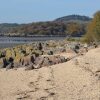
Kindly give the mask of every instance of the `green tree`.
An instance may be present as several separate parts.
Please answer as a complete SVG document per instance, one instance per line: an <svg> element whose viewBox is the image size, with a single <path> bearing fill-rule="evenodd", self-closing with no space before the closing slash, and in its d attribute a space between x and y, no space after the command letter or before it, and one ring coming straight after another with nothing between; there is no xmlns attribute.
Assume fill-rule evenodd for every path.
<svg viewBox="0 0 100 100"><path fill-rule="evenodd" d="M79 36L77 35L83 32L83 26L78 23L72 22L70 23L68 23L67 26L66 34L68 34L70 36Z"/></svg>
<svg viewBox="0 0 100 100"><path fill-rule="evenodd" d="M100 11L99 11L95 13L94 16L93 20L90 22L87 28L87 32L85 36L85 37L87 41L87 42L100 41Z"/></svg>

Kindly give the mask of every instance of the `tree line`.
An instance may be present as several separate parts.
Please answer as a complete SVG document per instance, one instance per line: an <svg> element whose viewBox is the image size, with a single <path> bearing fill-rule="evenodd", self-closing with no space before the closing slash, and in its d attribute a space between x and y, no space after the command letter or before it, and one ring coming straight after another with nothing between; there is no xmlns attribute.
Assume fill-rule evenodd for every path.
<svg viewBox="0 0 100 100"><path fill-rule="evenodd" d="M98 42L100 42L100 11L99 11L95 13L94 16L93 20L88 24L87 29L85 36L85 41L88 42L95 42L93 41Z"/></svg>
<svg viewBox="0 0 100 100"><path fill-rule="evenodd" d="M17 36L22 36L37 35L66 35L75 36L79 36L83 35L86 31L86 26L87 24L80 23L76 22L67 22L69 23L59 22L53 21L51 22L39 22L35 23L25 24L10 26L0 27L0 33L3 33L3 35L7 35L12 36L17 35L15 36L19 35Z"/></svg>

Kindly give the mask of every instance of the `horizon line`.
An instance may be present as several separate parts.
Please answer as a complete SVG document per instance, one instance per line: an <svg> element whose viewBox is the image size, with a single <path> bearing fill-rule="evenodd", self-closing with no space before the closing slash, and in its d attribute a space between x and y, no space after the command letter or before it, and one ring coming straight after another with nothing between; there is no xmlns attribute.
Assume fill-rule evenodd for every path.
<svg viewBox="0 0 100 100"><path fill-rule="evenodd" d="M46 20L39 20L35 21L23 22L0 22L0 24L26 24L33 23L46 22L51 22L56 20L57 19L69 16L74 15L78 15L76 16L80 15L78 16L83 16L91 18L93 18L93 16L84 15L80 14L70 14L68 15L62 16L52 19L48 20L50 19Z"/></svg>

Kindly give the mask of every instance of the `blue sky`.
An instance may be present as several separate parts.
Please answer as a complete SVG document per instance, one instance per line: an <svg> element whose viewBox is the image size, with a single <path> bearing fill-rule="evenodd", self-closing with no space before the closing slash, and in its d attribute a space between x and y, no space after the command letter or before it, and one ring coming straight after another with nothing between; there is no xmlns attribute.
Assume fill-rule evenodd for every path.
<svg viewBox="0 0 100 100"><path fill-rule="evenodd" d="M96 11L100 10L100 0L0 0L0 23L26 23L40 21L45 21L54 20L56 18L64 16L73 14L77 14L89 16L91 17Z"/></svg>

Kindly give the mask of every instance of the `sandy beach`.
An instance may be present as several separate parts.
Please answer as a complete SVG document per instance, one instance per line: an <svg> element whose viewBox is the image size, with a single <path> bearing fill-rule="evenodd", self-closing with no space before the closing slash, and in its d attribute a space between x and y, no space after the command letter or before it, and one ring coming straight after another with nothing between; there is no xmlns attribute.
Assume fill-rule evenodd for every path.
<svg viewBox="0 0 100 100"><path fill-rule="evenodd" d="M98 49L93 49L86 53L85 55L79 56L65 63L51 66L47 67L42 67L42 68L29 71L25 71L24 68L15 69L7 70L6 72L6 69L0 69L0 100L100 100L100 48L96 48ZM72 54L70 54L70 56L75 56ZM64 55L67 56L66 52Z"/></svg>

